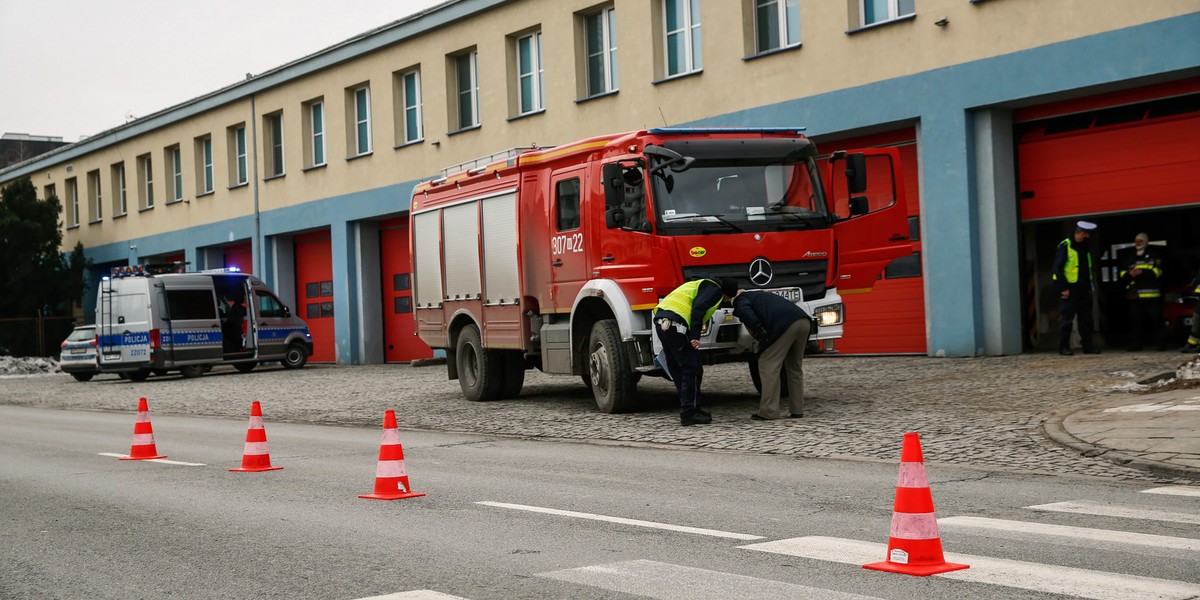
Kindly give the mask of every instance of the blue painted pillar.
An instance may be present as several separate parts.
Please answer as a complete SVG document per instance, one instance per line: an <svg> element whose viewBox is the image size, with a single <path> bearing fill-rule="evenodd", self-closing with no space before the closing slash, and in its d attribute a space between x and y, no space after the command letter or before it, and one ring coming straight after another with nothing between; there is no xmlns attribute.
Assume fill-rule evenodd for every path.
<svg viewBox="0 0 1200 600"><path fill-rule="evenodd" d="M336 363L341 364L357 364L359 360L359 319L357 251L353 224L345 221L331 223L332 263L334 290L336 345Z"/></svg>

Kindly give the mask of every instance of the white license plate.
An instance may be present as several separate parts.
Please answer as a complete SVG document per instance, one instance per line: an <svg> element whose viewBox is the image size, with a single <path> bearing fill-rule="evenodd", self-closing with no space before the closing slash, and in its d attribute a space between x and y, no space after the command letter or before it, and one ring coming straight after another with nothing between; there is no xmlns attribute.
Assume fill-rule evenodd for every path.
<svg viewBox="0 0 1200 600"><path fill-rule="evenodd" d="M68 350L70 354L82 354L86 352L86 348L72 348Z"/></svg>
<svg viewBox="0 0 1200 600"><path fill-rule="evenodd" d="M793 302L799 302L802 297L801 289L797 287L790 287L788 288L781 288L764 290L784 297Z"/></svg>
<svg viewBox="0 0 1200 600"><path fill-rule="evenodd" d="M108 361L120 361L122 357L120 354L105 354L104 359Z"/></svg>

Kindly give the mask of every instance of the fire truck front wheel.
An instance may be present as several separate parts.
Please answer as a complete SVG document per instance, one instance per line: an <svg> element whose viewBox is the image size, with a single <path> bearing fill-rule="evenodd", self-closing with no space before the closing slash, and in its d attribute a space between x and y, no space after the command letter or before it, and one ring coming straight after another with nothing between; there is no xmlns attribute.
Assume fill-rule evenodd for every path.
<svg viewBox="0 0 1200 600"><path fill-rule="evenodd" d="M623 413L632 410L636 381L625 346L621 341L620 330L615 319L606 319L597 322L593 325L588 346L587 365L592 390L598 409L605 413Z"/></svg>
<svg viewBox="0 0 1200 600"><path fill-rule="evenodd" d="M504 389L504 357L500 351L482 348L480 332L477 326L471 324L463 328L459 335L456 346L456 358L460 385L465 399L476 402L497 400Z"/></svg>

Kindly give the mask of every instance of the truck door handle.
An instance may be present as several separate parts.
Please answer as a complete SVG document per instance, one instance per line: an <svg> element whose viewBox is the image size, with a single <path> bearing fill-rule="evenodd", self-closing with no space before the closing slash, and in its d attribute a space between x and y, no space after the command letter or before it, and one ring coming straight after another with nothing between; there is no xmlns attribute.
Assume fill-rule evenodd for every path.
<svg viewBox="0 0 1200 600"><path fill-rule="evenodd" d="M910 237L898 234L893 234L889 239L889 241L896 242L908 240Z"/></svg>
<svg viewBox="0 0 1200 600"><path fill-rule="evenodd" d="M558 267L563 265L563 263L562 259L556 259L552 264L552 266Z"/></svg>
<svg viewBox="0 0 1200 600"><path fill-rule="evenodd" d="M615 258L612 254L609 254L604 256L601 260L604 262L612 262L616 259Z"/></svg>

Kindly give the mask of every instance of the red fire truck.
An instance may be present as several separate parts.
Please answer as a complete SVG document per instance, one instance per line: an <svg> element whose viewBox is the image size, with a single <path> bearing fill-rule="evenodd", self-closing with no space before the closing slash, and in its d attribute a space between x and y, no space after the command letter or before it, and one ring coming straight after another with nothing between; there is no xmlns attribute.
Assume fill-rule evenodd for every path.
<svg viewBox="0 0 1200 600"><path fill-rule="evenodd" d="M582 376L603 413L636 409L634 389L640 376L661 373L653 359L661 347L651 329L651 314L659 300L683 282L696 277L733 277L745 288L770 290L792 299L813 315L819 325L812 338L829 351L843 332L843 294L869 292L883 267L892 259L912 253L897 152L889 148L840 153L818 160L817 148L798 128L660 128L596 137L558 147L520 148L447 169L439 178L419 184L413 192L411 253L417 334L432 348L445 350L449 379L458 379L467 400L484 401L517 396L529 367L551 374ZM728 308L721 308L705 326L700 348L709 363L754 359L755 341Z"/></svg>

